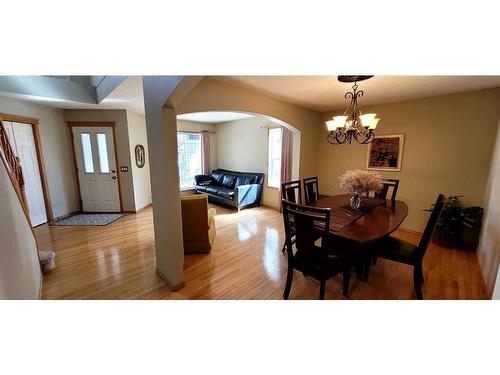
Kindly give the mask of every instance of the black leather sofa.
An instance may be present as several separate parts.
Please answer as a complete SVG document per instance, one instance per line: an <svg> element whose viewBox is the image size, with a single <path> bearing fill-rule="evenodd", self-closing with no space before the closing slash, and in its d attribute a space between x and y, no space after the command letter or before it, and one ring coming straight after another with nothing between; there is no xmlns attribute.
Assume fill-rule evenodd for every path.
<svg viewBox="0 0 500 375"><path fill-rule="evenodd" d="M207 194L208 198L210 202L238 208L238 212L242 208L250 206L259 206L260 204L264 179L264 173L254 173L231 171L223 169L217 169L212 172L210 176L206 175L199 175L195 176L195 193Z"/></svg>

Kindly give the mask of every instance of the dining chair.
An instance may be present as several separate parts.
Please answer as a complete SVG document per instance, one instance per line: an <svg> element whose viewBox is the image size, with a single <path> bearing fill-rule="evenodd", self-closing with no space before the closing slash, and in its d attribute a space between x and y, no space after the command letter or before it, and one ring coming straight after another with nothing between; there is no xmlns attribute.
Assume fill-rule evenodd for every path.
<svg viewBox="0 0 500 375"><path fill-rule="evenodd" d="M291 181L282 183L281 188L282 199L294 203L302 204L302 192L300 180ZM282 252L286 252L286 240L282 248ZM292 233L293 234L294 226L292 221L291 226Z"/></svg>
<svg viewBox="0 0 500 375"><path fill-rule="evenodd" d="M374 193L375 198L387 199L387 195L390 188L392 187L391 201L395 201L396 196L399 184L399 180L397 179L384 179L382 189L379 191ZM369 192L367 192L366 196L369 196Z"/></svg>
<svg viewBox="0 0 500 375"><path fill-rule="evenodd" d="M286 247L288 262L288 269L283 298L288 299L292 284L294 269L319 281L320 285L319 299L324 299L325 293L326 281L339 273L343 273L343 295L348 296L351 267L350 257L333 254L329 239L330 209L305 206L282 200L283 213L286 239ZM317 233L321 233L321 245L318 244ZM292 233L296 240L292 244ZM292 222L294 226L293 233L291 226Z"/></svg>
<svg viewBox="0 0 500 375"><path fill-rule="evenodd" d="M422 265L425 254L433 232L438 220L444 205L444 198L443 194L439 194L437 199L432 209L431 214L425 228L422 236L419 242L416 246L406 241L389 236L372 244L369 250L375 253L377 257L384 258L393 261L413 266L414 270L414 286L416 295L418 299L423 299L421 284L424 283L423 269Z"/></svg>
<svg viewBox="0 0 500 375"><path fill-rule="evenodd" d="M312 177L303 179L304 191L305 204L308 206L312 205L318 201L319 199L319 190L318 177L314 176L316 177Z"/></svg>
<svg viewBox="0 0 500 375"><path fill-rule="evenodd" d="M285 182L281 184L281 188L282 198L288 201L293 203L302 204L302 190L300 180L296 180L296 181Z"/></svg>

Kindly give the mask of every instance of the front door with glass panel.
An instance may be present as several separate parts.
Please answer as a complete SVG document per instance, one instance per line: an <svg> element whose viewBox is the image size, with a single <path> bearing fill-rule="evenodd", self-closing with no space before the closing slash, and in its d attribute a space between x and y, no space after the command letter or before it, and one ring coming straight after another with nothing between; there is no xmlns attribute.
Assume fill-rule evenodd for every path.
<svg viewBox="0 0 500 375"><path fill-rule="evenodd" d="M78 175L83 212L121 212L119 193L119 189L117 175L117 170L113 137L113 129L110 127L73 127L72 129Z"/></svg>

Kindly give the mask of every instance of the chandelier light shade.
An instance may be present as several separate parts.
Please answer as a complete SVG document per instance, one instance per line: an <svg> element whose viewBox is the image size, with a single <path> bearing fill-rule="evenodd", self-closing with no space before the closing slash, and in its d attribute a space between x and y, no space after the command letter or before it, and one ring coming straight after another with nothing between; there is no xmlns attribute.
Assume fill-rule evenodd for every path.
<svg viewBox="0 0 500 375"><path fill-rule="evenodd" d="M346 83L346 82L353 83L352 92L350 91L345 94L345 98L349 99L349 103L343 115L335 116L330 120L325 122L329 133L327 139L330 144L350 144L354 140L359 143L364 144L371 143L375 136L374 132L380 120L375 113L362 114L358 107L358 99L362 97L364 92L358 89L357 82L371 78L373 76L338 76L338 81Z"/></svg>
<svg viewBox="0 0 500 375"><path fill-rule="evenodd" d="M330 131L334 131L338 128L344 127L346 122L348 118L348 116L334 116L332 119L332 120L326 122L328 130Z"/></svg>

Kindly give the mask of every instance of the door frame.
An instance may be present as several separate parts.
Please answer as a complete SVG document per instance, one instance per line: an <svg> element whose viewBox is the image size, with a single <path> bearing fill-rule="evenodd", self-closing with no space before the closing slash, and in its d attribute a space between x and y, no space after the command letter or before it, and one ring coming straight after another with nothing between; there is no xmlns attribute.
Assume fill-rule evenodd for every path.
<svg viewBox="0 0 500 375"><path fill-rule="evenodd" d="M73 127L110 127L112 131L115 157L117 172L116 174L118 183L118 188L120 208L120 212L123 212L123 206L121 192L119 161L118 159L116 138L115 129L115 122L83 121L67 121L67 124L70 130L70 134L72 147L72 153L74 169L74 175L76 179L77 184L77 189L79 208L80 212L84 211L83 210L83 203L81 195L76 155L75 145L73 131Z"/></svg>
<svg viewBox="0 0 500 375"><path fill-rule="evenodd" d="M36 152L38 161L38 168L40 176L45 207L47 218L47 222L50 222L54 220L50 196L46 174L39 128L39 119L23 116L1 113L0 114L0 120L5 121L16 122L31 125L32 129L35 147Z"/></svg>

